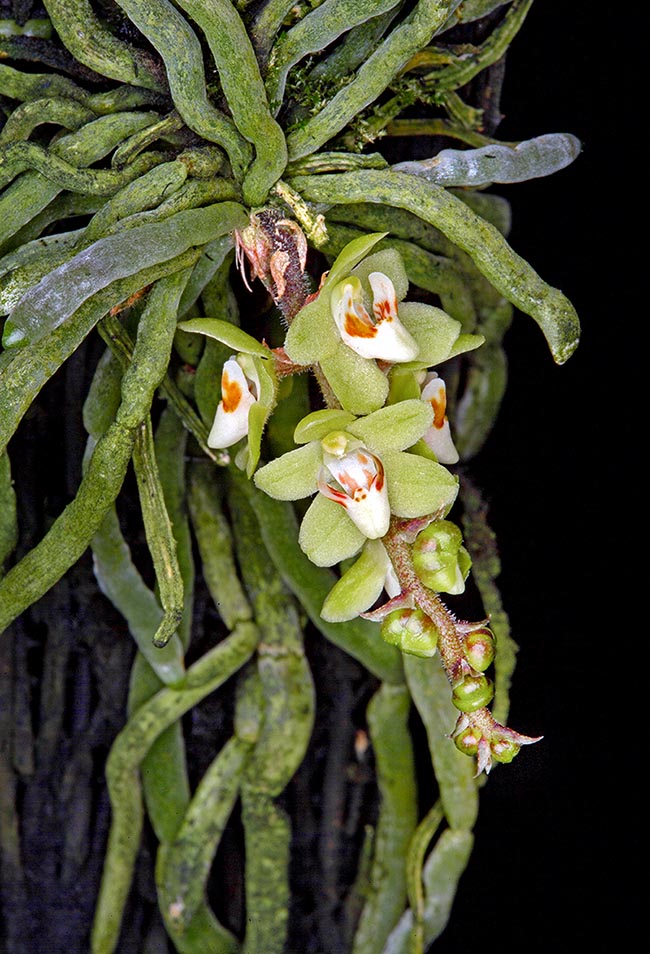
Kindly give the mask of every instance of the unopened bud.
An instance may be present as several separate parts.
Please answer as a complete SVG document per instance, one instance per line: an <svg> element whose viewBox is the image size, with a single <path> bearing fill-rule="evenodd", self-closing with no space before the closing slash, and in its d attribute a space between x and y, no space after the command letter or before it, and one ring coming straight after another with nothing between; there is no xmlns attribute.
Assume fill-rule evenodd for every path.
<svg viewBox="0 0 650 954"><path fill-rule="evenodd" d="M434 591L455 594L463 593L465 586L465 581L471 565L471 560L468 552L462 545L462 535L460 529L449 520L437 520L428 525L416 538L412 551L414 567L421 581Z"/></svg>
<svg viewBox="0 0 650 954"><path fill-rule="evenodd" d="M488 705L494 694L493 682L483 675L476 675L468 674L453 688L452 697L453 704L462 712L473 712Z"/></svg>
<svg viewBox="0 0 650 954"><path fill-rule="evenodd" d="M520 749L520 745L511 740L503 739L496 739L491 742L490 747L491 753L493 760L502 763L510 763L518 753Z"/></svg>
<svg viewBox="0 0 650 954"><path fill-rule="evenodd" d="M438 640L438 631L430 618L422 610L405 608L391 613L382 622L381 635L385 642L398 647L402 652L422 657L430 657L435 654Z"/></svg>
<svg viewBox="0 0 650 954"><path fill-rule="evenodd" d="M485 672L494 660L495 652L495 643L493 635L489 629L483 628L469 633L465 639L465 655L468 662L473 669L479 672Z"/></svg>
<svg viewBox="0 0 650 954"><path fill-rule="evenodd" d="M475 728L471 726L464 730L454 738L454 742L458 750L464 754L471 756L477 755L478 747L481 740L481 733Z"/></svg>

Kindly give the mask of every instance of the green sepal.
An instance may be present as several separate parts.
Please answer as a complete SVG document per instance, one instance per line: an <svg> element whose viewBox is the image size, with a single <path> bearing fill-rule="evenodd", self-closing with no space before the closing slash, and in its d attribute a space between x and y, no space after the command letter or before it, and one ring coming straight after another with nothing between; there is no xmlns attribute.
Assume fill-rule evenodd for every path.
<svg viewBox="0 0 650 954"><path fill-rule="evenodd" d="M287 453L263 466L255 473L254 482L258 488L273 498L283 500L295 500L309 496L316 491L318 475L322 462L322 451L319 442L312 442Z"/></svg>
<svg viewBox="0 0 650 954"><path fill-rule="evenodd" d="M341 622L353 619L373 605L380 595L384 587L387 564L386 550L378 540L370 540L366 544L359 557L337 582L326 599L321 610L322 618L330 622Z"/></svg>
<svg viewBox="0 0 650 954"><path fill-rule="evenodd" d="M309 365L321 362L335 353L340 342L340 337L331 313L330 298L331 290L344 278L349 275L351 271L387 233L370 233L348 243L336 259L329 271L317 298L303 307L293 320L287 334L284 346L287 354L292 361L300 365Z"/></svg>
<svg viewBox="0 0 650 954"><path fill-rule="evenodd" d="M353 270L353 274L360 279L364 290L370 302L372 302L372 290L367 276L373 272L380 272L387 276L393 284L398 302L400 302L405 298L408 291L409 281L403 261L399 253L394 248L387 248L374 253L363 260Z"/></svg>
<svg viewBox="0 0 650 954"><path fill-rule="evenodd" d="M321 360L321 369L332 389L344 409L356 415L364 415L383 407L387 396L389 387L387 377L379 368L375 362L359 356L339 339L336 350L333 355Z"/></svg>
<svg viewBox="0 0 650 954"><path fill-rule="evenodd" d="M464 333L459 335L450 352L449 359L463 353L476 349L485 343L485 336L481 334L474 334Z"/></svg>
<svg viewBox="0 0 650 954"><path fill-rule="evenodd" d="M447 513L455 501L458 491L458 479L440 464L417 455L402 451L388 451L381 456L387 475L387 485L391 511L395 516L410 518L436 513Z"/></svg>
<svg viewBox="0 0 650 954"><path fill-rule="evenodd" d="M390 371L388 376L389 384L389 394L386 403L391 405L403 401L413 399L420 399L421 393L421 388L415 373L413 369L404 369L404 365L395 365Z"/></svg>
<svg viewBox="0 0 650 954"><path fill-rule="evenodd" d="M306 512L301 525L299 535L299 542L301 549L316 566L331 566L356 554L367 539L350 519L342 506L318 493Z"/></svg>
<svg viewBox="0 0 650 954"><path fill-rule="evenodd" d="M295 364L306 366L321 362L335 352L340 341L340 337L330 310L329 293L324 287L317 298L303 307L293 320L287 333L284 346L286 354Z"/></svg>
<svg viewBox="0 0 650 954"><path fill-rule="evenodd" d="M430 403L416 398L381 408L347 426L347 430L375 452L381 457L386 451L400 451L415 444L433 423L433 411Z"/></svg>
<svg viewBox="0 0 650 954"><path fill-rule="evenodd" d="M293 434L295 444L304 444L311 441L320 441L334 430L345 430L349 424L356 420L355 416L350 412L339 409L321 409L309 414L298 423Z"/></svg>
<svg viewBox="0 0 650 954"><path fill-rule="evenodd" d="M237 352L269 358L269 350L253 337L249 335L237 326L229 322L214 318L196 318L178 323L178 328L187 332L203 334L222 342Z"/></svg>

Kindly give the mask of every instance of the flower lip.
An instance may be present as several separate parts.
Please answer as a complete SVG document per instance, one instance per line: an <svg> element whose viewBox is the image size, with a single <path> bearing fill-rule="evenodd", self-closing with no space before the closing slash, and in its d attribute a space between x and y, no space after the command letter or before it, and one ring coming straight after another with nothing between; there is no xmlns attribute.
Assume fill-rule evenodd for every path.
<svg viewBox="0 0 650 954"><path fill-rule="evenodd" d="M318 479L318 490L326 497L344 507L348 515L362 533L370 539L376 539L386 534L390 520L390 509L383 465L380 459L364 447L360 446L347 451L343 456L334 456L325 452L323 458L323 464ZM328 480L328 476L334 479L339 487L333 486Z"/></svg>
<svg viewBox="0 0 650 954"><path fill-rule="evenodd" d="M222 449L232 446L248 434L248 417L250 409L258 400L259 392L259 384L252 368L250 379L246 374L238 359L233 356L225 362L222 370L221 385L222 398L219 403L207 442L209 447Z"/></svg>
<svg viewBox="0 0 650 954"><path fill-rule="evenodd" d="M392 281L381 272L372 272L368 277L373 293L373 318L364 306L361 282L356 276L351 276L338 285L332 298L332 313L343 342L361 357L397 363L413 360L419 352L419 347L399 319L396 294Z"/></svg>
<svg viewBox="0 0 650 954"><path fill-rule="evenodd" d="M446 389L444 381L440 378L436 372L430 372L425 376L421 391L421 399L431 404L434 414L433 423L423 436L423 440L435 454L439 462L445 464L453 464L458 462L460 457L452 439L450 425L446 413Z"/></svg>

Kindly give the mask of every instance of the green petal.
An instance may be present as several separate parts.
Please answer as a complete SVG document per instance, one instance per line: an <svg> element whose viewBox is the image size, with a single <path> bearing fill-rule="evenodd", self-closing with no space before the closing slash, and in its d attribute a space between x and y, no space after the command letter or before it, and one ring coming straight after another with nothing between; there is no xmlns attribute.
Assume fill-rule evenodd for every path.
<svg viewBox="0 0 650 954"><path fill-rule="evenodd" d="M323 605L321 615L327 622L342 622L356 617L373 605L380 595L384 587L387 563L385 550L379 541L373 540L367 543L358 559L341 577L330 592Z"/></svg>
<svg viewBox="0 0 650 954"><path fill-rule="evenodd" d="M448 359L461 331L461 323L452 318L439 308L419 302L403 302L399 308L399 317L405 327L415 339L420 349L417 359L403 364L402 369L432 367Z"/></svg>
<svg viewBox="0 0 650 954"><path fill-rule="evenodd" d="M344 409L356 415L367 414L378 409L384 405L389 387L387 378L379 369L375 362L361 357L339 340L335 354L321 362L322 371Z"/></svg>
<svg viewBox="0 0 650 954"><path fill-rule="evenodd" d="M318 566L331 566L356 554L367 539L349 518L343 507L319 493L309 507L301 524L299 535L299 544L310 560Z"/></svg>
<svg viewBox="0 0 650 954"><path fill-rule="evenodd" d="M253 480L259 489L276 499L285 500L301 499L316 492L318 475L322 461L322 451L317 441L291 451L265 465L256 472Z"/></svg>
<svg viewBox="0 0 650 954"><path fill-rule="evenodd" d="M300 421L296 427L293 437L295 443L302 444L312 441L320 441L329 433L334 430L345 430L349 424L355 420L355 416L349 412L339 409L322 409L309 414Z"/></svg>
<svg viewBox="0 0 650 954"><path fill-rule="evenodd" d="M446 513L452 507L458 492L458 479L441 465L418 455L397 451L384 452L382 458L386 472L388 492L392 513L400 517L410 518L439 512Z"/></svg>
<svg viewBox="0 0 650 954"><path fill-rule="evenodd" d="M366 258L355 267L353 272L361 281L370 302L372 302L372 290L368 280L368 275L373 272L381 272L389 278L394 286L398 303L405 298L408 291L409 283L405 267L402 258L395 249L389 248L374 253Z"/></svg>
<svg viewBox="0 0 650 954"><path fill-rule="evenodd" d="M380 456L386 451L400 451L415 444L433 423L433 410L430 403L417 399L411 399L381 408L347 427L349 432L363 441L366 446Z"/></svg>
<svg viewBox="0 0 650 954"><path fill-rule="evenodd" d="M188 332L203 334L222 342L237 352L256 355L268 358L270 354L269 350L253 337L249 335L238 327L229 322L213 318L197 318L178 323L178 328Z"/></svg>

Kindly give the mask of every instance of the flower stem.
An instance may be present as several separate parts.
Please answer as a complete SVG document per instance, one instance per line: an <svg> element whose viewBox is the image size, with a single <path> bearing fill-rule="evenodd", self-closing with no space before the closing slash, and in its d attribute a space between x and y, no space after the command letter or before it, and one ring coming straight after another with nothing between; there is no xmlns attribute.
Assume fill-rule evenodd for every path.
<svg viewBox="0 0 650 954"><path fill-rule="evenodd" d="M458 679L464 659L463 642L454 617L437 594L421 582L414 568L410 544L403 534L399 523L393 519L391 526L382 541L389 555L403 592L409 594L419 608L431 618L439 633L438 647L442 663L449 682L453 685Z"/></svg>

